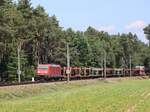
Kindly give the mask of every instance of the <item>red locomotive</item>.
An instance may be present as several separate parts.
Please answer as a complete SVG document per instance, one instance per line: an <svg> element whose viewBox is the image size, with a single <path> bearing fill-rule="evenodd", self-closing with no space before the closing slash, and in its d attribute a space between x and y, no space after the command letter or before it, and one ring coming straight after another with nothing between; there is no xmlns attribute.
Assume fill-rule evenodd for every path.
<svg viewBox="0 0 150 112"><path fill-rule="evenodd" d="M35 77L39 77L42 78L40 77L47 78L60 78L62 76L61 73L61 66L60 65L50 64L39 64L37 68L36 73L37 76Z"/></svg>

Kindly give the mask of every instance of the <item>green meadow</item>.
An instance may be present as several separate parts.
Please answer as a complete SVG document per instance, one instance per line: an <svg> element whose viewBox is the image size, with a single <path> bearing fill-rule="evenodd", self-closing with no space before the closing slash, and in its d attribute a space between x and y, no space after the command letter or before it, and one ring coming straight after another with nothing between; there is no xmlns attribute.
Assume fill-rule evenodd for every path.
<svg viewBox="0 0 150 112"><path fill-rule="evenodd" d="M0 88L0 112L150 112L150 80L146 79L138 80L140 79L126 80L117 79L115 80L101 80L79 81L74 81L68 84L64 83L65 82L58 83L48 84L50 83L43 84L39 84L22 86L6 87Z"/></svg>

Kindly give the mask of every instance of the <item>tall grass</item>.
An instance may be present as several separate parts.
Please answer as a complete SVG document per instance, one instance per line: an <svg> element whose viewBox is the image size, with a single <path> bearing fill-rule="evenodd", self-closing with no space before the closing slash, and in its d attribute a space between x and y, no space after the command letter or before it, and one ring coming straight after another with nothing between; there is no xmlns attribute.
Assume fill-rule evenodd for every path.
<svg viewBox="0 0 150 112"><path fill-rule="evenodd" d="M44 84L36 85L24 86L20 86L5 88L0 88L0 112L149 112L150 110L150 81L148 80L135 80L113 81L100 81L97 80L93 81L85 81L76 83L64 84L66 83L54 84Z"/></svg>

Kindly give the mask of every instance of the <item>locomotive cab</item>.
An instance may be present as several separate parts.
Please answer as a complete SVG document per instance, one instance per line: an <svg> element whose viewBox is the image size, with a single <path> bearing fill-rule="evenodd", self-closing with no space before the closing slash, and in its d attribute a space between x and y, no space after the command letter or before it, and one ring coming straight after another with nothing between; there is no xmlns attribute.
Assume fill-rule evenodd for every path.
<svg viewBox="0 0 150 112"><path fill-rule="evenodd" d="M38 65L37 70L37 75L47 75L49 70L49 67L46 65Z"/></svg>
<svg viewBox="0 0 150 112"><path fill-rule="evenodd" d="M61 66L60 65L50 64L39 64L36 71L36 77L45 78L43 79L56 78L60 78L61 76Z"/></svg>

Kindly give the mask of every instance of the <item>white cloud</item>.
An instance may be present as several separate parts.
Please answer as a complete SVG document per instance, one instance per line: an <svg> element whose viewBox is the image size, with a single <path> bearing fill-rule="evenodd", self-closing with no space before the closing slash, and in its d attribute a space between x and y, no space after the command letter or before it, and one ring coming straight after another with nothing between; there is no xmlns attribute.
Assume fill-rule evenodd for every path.
<svg viewBox="0 0 150 112"><path fill-rule="evenodd" d="M148 43L148 41L145 36L144 33L139 31L140 32L133 32L136 33L138 37L142 42L147 43Z"/></svg>
<svg viewBox="0 0 150 112"><path fill-rule="evenodd" d="M145 25L147 25L145 21L141 20L137 20L129 24L124 27L125 28L124 31L126 33L131 32L137 34L138 38L143 42L147 43L147 40L144 34L143 28L147 26Z"/></svg>
<svg viewBox="0 0 150 112"><path fill-rule="evenodd" d="M102 31L109 32L107 33L114 34L116 29L115 26L111 25L107 26L102 26L98 28L97 29L97 30Z"/></svg>
<svg viewBox="0 0 150 112"><path fill-rule="evenodd" d="M145 22L141 20L136 20L138 21L135 21L129 24L124 28L128 29L143 29L146 25L146 23Z"/></svg>

